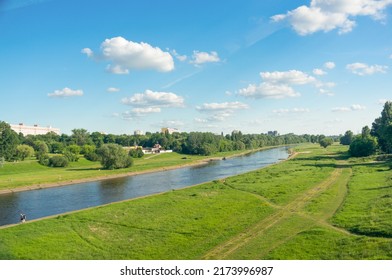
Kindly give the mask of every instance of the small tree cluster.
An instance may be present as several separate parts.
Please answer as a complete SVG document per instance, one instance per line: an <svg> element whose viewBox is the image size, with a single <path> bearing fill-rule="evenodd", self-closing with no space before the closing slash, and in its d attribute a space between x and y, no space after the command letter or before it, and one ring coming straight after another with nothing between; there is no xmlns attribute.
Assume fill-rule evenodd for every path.
<svg viewBox="0 0 392 280"><path fill-rule="evenodd" d="M145 155L144 154L141 147L136 147L138 148L129 150L129 156L131 156L133 158L141 158Z"/></svg>
<svg viewBox="0 0 392 280"><path fill-rule="evenodd" d="M129 167L133 164L133 160L132 159L128 154L120 145L116 144L103 144L98 150L97 148L97 153L100 158L100 161L103 167L103 168L111 170L114 169L125 168Z"/></svg>

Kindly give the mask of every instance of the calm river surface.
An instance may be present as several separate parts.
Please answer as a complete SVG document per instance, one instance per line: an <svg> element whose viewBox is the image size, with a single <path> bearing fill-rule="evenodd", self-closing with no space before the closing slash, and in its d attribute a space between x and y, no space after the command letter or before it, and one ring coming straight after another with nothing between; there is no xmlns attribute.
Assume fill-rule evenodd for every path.
<svg viewBox="0 0 392 280"><path fill-rule="evenodd" d="M14 224L19 222L19 214L22 212L26 214L28 220L30 220L109 203L166 191L174 189L178 189L197 184L227 177L251 171L277 162L288 157L288 148L281 147L250 154L225 160L212 161L205 165L190 167L139 175L64 186L62 187L51 188L0 195L0 225Z"/></svg>

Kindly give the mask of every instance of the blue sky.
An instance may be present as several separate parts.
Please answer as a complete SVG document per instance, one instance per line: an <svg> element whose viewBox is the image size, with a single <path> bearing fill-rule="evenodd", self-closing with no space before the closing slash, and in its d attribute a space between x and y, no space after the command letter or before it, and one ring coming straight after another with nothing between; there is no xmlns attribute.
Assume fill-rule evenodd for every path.
<svg viewBox="0 0 392 280"><path fill-rule="evenodd" d="M270 130L277 130L281 133L342 134L347 130L358 132L380 115L383 103L392 98L392 0L318 0L296 1L290 0L192 1L149 1L22 0L18 1L0 1L0 34L1 38L0 67L0 85L1 99L0 120L12 123L51 125L68 134L75 128L118 134L132 134L134 130L156 132L162 127L173 127L185 131L205 131L229 133L233 130L240 130L245 133L264 133Z"/></svg>

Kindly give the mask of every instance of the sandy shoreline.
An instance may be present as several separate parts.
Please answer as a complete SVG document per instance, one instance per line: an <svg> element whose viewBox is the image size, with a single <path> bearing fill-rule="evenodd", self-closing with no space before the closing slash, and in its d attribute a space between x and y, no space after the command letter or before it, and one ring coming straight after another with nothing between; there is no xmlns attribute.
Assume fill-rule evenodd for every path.
<svg viewBox="0 0 392 280"><path fill-rule="evenodd" d="M130 172L119 174L102 176L82 179L78 179L67 181L51 183L47 183L37 184L26 186L0 190L0 195L5 194L9 194L26 191L48 188L60 187L70 185L82 183L92 182L118 178L133 176L144 174L159 172L169 170L184 168L191 166L196 166L208 164L209 162L217 160L222 160L225 158L229 158L241 156L251 153L263 150L278 148L276 147L271 147L258 149L253 151L248 151L241 153L225 157L213 157L200 160L190 163L170 166L151 169L147 170Z"/></svg>

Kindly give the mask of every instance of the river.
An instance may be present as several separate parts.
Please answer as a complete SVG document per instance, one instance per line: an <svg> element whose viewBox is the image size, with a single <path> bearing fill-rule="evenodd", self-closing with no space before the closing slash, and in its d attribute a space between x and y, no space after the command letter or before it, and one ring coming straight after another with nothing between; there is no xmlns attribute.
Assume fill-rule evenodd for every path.
<svg viewBox="0 0 392 280"><path fill-rule="evenodd" d="M186 187L251 171L273 164L288 157L288 147L280 147L222 160L212 161L205 165L187 167L171 170L157 172L113 179L82 183L59 187L34 190L0 195L0 226L5 225L19 223L19 214L23 212L27 215L27 219L31 220L64 213L76 210L92 207L129 199Z"/></svg>

